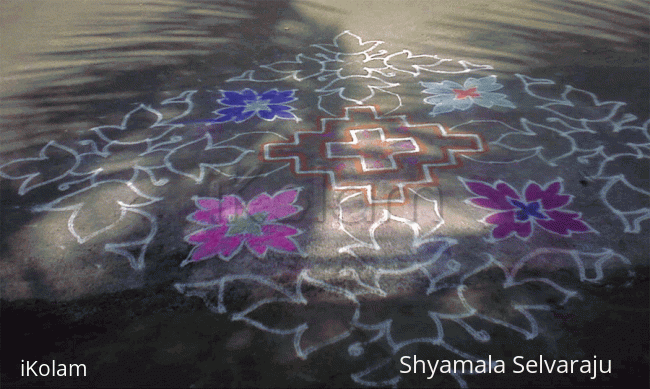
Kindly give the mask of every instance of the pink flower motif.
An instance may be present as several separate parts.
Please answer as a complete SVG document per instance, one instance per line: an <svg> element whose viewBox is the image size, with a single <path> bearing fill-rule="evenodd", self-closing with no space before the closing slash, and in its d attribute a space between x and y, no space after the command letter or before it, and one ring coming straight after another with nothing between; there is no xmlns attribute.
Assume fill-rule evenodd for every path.
<svg viewBox="0 0 650 389"><path fill-rule="evenodd" d="M221 200L213 198L194 198L196 205L199 210L188 216L188 220L209 227L190 234L184 238L187 242L197 245L181 265L204 260L217 256L223 260L228 261L241 250L244 245L258 258L264 257L269 249L282 252L300 252L299 248L293 238L301 233L301 230L276 222L297 214L303 208L294 204L301 189L291 189L278 192L272 196L265 193L260 194L254 198L246 205L242 199L235 195L224 196Z"/></svg>
<svg viewBox="0 0 650 389"><path fill-rule="evenodd" d="M548 184L543 188L535 182L529 181L524 188L522 197L513 187L499 180L494 186L478 181L460 179L467 189L480 197L470 198L466 202L482 208L501 211L488 215L483 221L496 226L492 231L492 240L504 239L515 234L520 238L527 239L532 235L534 223L550 232L567 237L574 233L596 232L581 219L581 214L561 209L572 201L572 196L560 193L564 190L560 180Z"/></svg>

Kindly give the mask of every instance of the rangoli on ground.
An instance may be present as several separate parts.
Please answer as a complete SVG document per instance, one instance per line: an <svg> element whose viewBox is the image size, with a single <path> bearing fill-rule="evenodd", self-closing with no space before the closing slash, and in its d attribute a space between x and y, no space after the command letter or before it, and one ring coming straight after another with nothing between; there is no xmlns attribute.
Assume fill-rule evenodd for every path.
<svg viewBox="0 0 650 389"><path fill-rule="evenodd" d="M64 213L67 230L79 246L100 242L104 250L126 259L137 273L157 258L149 250L160 243L160 210L172 213L179 200L173 189L183 187L183 236L176 236L188 277L175 285L182 294L201 297L213 312L287 339L298 358L307 359L325 347L344 347L361 368L349 378L360 386L399 386L402 379L394 359L414 345L431 347L466 360L485 360L484 349L466 344L490 345L494 328L510 330L523 341L539 336L539 320L549 320L550 299L562 306L578 296L581 283L604 283L610 273L622 268L632 277L629 258L602 244L618 234L646 234L650 217L650 188L647 180L650 147L649 122L623 111L623 102L601 101L591 92L520 74L498 78L489 72L493 67L403 50L391 53L378 41L367 41L346 30L329 42L315 43L296 56L248 70L218 86L220 96L212 95L212 117L195 117L195 97L205 90L185 91L156 105L140 104L124 114L121 123L91 127L82 141L50 141L32 156L2 159L0 177L11 182L17 194L33 203L34 214ZM420 318L405 317L390 308L391 299L405 294L418 296L412 305ZM338 316L325 324L309 311L313 299L333 302ZM495 311L482 297L490 287L509 303ZM291 307L296 317L267 321L275 306ZM231 288L250 290L251 301L232 301ZM459 387L468 387L467 377L457 371L449 374ZM554 269L568 269L574 278L557 280ZM480 245L483 254L467 255L467 245ZM420 104L405 106L405 96L420 96ZM517 107L526 107L533 116L521 117ZM536 284L543 291L531 295L528 284ZM569 248L573 239L580 239L580 249ZM599 212L582 209L596 202ZM138 231L120 232L125 223ZM311 182L322 182L324 187L313 189ZM47 190L46 203L36 201ZM576 166L569 174L561 165ZM484 283L487 275L498 282Z"/></svg>

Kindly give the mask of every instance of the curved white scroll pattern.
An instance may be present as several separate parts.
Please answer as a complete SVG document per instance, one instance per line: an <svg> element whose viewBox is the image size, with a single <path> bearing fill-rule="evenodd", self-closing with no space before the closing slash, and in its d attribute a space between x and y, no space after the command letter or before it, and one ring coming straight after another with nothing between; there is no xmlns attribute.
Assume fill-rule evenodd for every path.
<svg viewBox="0 0 650 389"><path fill-rule="evenodd" d="M304 322L293 328L272 328L259 321L248 316L262 306L269 304L285 303L307 305L308 301L305 297L302 290L303 282L329 293L333 293L349 301L355 307L359 305L355 295L345 289L333 286L319 280L310 277L307 270L303 270L298 277L296 285L295 292L285 294L286 298L272 298L259 301L242 311L234 314L231 317L233 321L243 321L262 330L279 335L293 335L293 343L295 352L298 357L304 360L312 353L324 347L338 342L348 337L351 333L351 329L348 322L345 330L339 330L337 333L306 348L302 347L302 340L303 336L310 327L309 323ZM320 318L314 317L315 320L323 320Z"/></svg>
<svg viewBox="0 0 650 389"><path fill-rule="evenodd" d="M520 79L524 85L524 89L530 96L548 102L537 107L569 120L588 121L604 121L612 119L617 113L620 108L627 104L622 102L610 101L601 102L595 94L591 92L576 88L570 85L565 85L564 89L559 98L555 97L542 96L545 92L542 87L538 93L531 87L537 87L545 85L556 85L554 81L547 79L539 79L519 74L514 75ZM584 110L584 103L575 104L575 101L591 101L590 110ZM580 112L588 112L594 117L590 118Z"/></svg>
<svg viewBox="0 0 650 389"><path fill-rule="evenodd" d="M594 159L605 160L610 155L616 155L621 150L628 153L638 151L650 145L650 136L648 132L648 120L641 126L628 125L631 121L636 121L636 116L627 114L617 120L609 120L605 122L584 121L570 125L569 120L552 117L548 117L545 124L537 123L525 118L519 119L522 130L498 120L472 120L455 126L449 131L469 131L481 134L486 140L492 152L475 156L469 154L466 158L486 164L501 164L521 162L535 157L552 167L568 162L573 158L587 169ZM613 143L612 138L625 140L625 142ZM549 147L548 139L552 139L552 147ZM607 128L606 132L596 125Z"/></svg>
<svg viewBox="0 0 650 389"><path fill-rule="evenodd" d="M647 184L643 185L644 184L642 175L645 174L645 182L647 183L648 169L650 165L650 155L639 148L637 154L619 154L607 157L601 164L598 172L590 178L598 180L604 180L605 184L600 192L600 197L606 207L620 219L624 226L624 231L628 233L642 233L642 222L650 219L650 189ZM645 206L630 210L623 210L613 204L609 196L621 192L622 190L625 194L623 198L632 199L640 199ZM642 176L624 175L622 171L629 172L635 172ZM624 205L629 205L632 201L626 201Z"/></svg>
<svg viewBox="0 0 650 389"><path fill-rule="evenodd" d="M16 159L0 165L0 177L23 181L18 191L21 196L37 188L57 183L54 200L31 208L35 212L72 212L66 223L69 231L80 245L115 228L115 226L131 217L141 218L146 226L146 236L139 239L126 238L126 241L104 243L104 249L126 258L133 269L142 270L145 266L144 259L147 249L158 231L157 218L144 208L164 199L145 193L135 185L143 172L154 186L162 186L168 183L167 179L157 179L155 170L166 167L159 161L170 145L182 141L182 136L173 133L184 125L172 123L188 115L194 107L192 98L197 91L189 90L160 102L160 110L168 108L175 113L168 115L148 105L140 104L124 115L120 124L116 126L98 126L88 130L96 135L95 139L86 139L76 142L74 146L63 145L55 141L48 142L40 151L38 157ZM111 168L117 168L127 175L127 179L113 178ZM79 226L79 219L85 220L85 228ZM104 217L91 217L100 212ZM110 191L112 196L105 196L106 191ZM140 120L134 118L139 115Z"/></svg>
<svg viewBox="0 0 650 389"><path fill-rule="evenodd" d="M375 77L369 76L349 76L344 78L334 78L331 82L324 86L315 90L315 92L320 93L318 97L318 109L332 116L336 114L335 109L346 102L361 105L372 102L375 97L379 100L381 99L383 104L386 99L390 98L390 108L386 113L390 113L402 107L402 101L399 94L386 90L401 85L398 83L391 83ZM357 79L364 78L363 85L365 88L350 87L350 79ZM345 102L339 102L339 98Z"/></svg>
<svg viewBox="0 0 650 389"><path fill-rule="evenodd" d="M0 165L0 177L12 180L23 180L18 191L19 195L24 195L30 191L63 179L76 169L80 163L80 156L75 150L60 144L55 141L50 141L39 151L39 157L19 158ZM60 169L60 158L68 159L67 167ZM50 172L53 167L54 171Z"/></svg>
<svg viewBox="0 0 650 389"><path fill-rule="evenodd" d="M346 223L344 220L345 213L342 207L343 204L359 196L363 196L363 192L357 192L346 196L338 203L338 215L339 229L354 240L356 243L338 248L339 253L347 253L353 256L358 257L354 250L356 248L365 248L377 251L382 250L375 236L375 231L390 219L408 226L413 233L413 237L410 245L413 250L417 250L421 246L426 243L439 239L439 237L433 237L433 235L445 222L440 214L438 200L427 198L415 190L408 188L414 198L420 201L420 208L426 204L435 221L434 225L425 230L415 221L395 215L390 212L390 208L380 210L381 217L369 227L368 234L370 241L364 241L354 236L346 227Z"/></svg>
<svg viewBox="0 0 650 389"><path fill-rule="evenodd" d="M554 117L545 118L548 123L554 125L555 130L573 139L575 149L571 154L578 156L577 161L584 164L589 164L588 159L598 157L605 159L609 156L620 154L643 152L639 149L647 148L650 144L650 135L648 131L650 119L640 126L629 124L638 120L635 115L625 114L617 120L609 120L601 122L587 121L582 121L577 124L572 124L567 120ZM621 140L615 143L611 140Z"/></svg>
<svg viewBox="0 0 650 389"><path fill-rule="evenodd" d="M237 163L249 153L253 153L255 151L235 146L220 146L221 142L214 144L211 134L206 132L204 136L196 140L190 142L184 143L173 149L165 156L164 163L168 170L177 174L191 178L197 183L201 183L204 179L207 169L218 170L220 167L231 166ZM198 165L199 172L195 174L194 169L188 169L182 170L174 163L174 159L188 161L188 158L174 158L174 155L187 148L196 150L192 153L195 157L190 166ZM226 153L228 151L234 154L234 158ZM223 158L224 154L228 157ZM198 159L199 163L195 163ZM196 145L200 147L193 147Z"/></svg>
<svg viewBox="0 0 650 389"><path fill-rule="evenodd" d="M434 305L438 304L442 296L439 291L458 301L458 312L441 312L429 309L427 314L430 324L423 323L433 335L422 337L415 334L400 340L396 338L394 317L369 323L362 318L362 311L366 309L366 300L362 299L366 292L356 292L313 278L306 269L301 272L293 286L285 287L267 277L256 275L228 275L209 281L175 284L176 290L187 296L200 296L212 312L221 314L230 313L232 321L242 321L267 333L290 337L297 357L304 359L322 348L345 340L356 330L372 333L368 341L352 343L347 349L351 357L362 357L366 349L379 341L386 345L391 355L367 368L351 375L352 380L359 384L368 386L387 385L397 385L402 379L391 363L399 352L409 345L422 344L441 348L465 360L470 360L476 363L489 364L487 357L469 353L454 345L455 340L446 338L445 323L453 323L463 329L470 338L481 343L491 342L491 334L485 329L496 325L520 334L526 341L539 337L540 327L537 316L539 312L547 312L552 309L543 295L539 304L507 301L508 307L517 318L518 322L512 322L491 314L492 309L482 308L473 291L471 280L484 272L496 269L502 274L503 283L495 285L504 290L533 283L543 285L550 291L559 295L558 305L566 305L570 299L579 297L579 292L570 286L565 286L552 279L556 267L572 269L577 282L600 283L606 280L605 269L617 262L628 268L628 275L634 275L629 269L630 260L610 250L593 253L552 248L540 248L522 257L510 267L490 255L485 263L462 275L459 282L436 285L432 284L457 273L453 264L434 276L424 301L428 300ZM310 304L305 292L305 286L335 295L342 301L348 301L353 312L348 326L319 338L310 345L305 345L305 336L313 325L306 320L297 324L268 323L264 310L273 308L275 304L304 306ZM268 292L255 294L259 298L241 307L241 302L227 299L227 288L241 282L248 283L253 287ZM418 269L410 269L406 272L395 272L384 275L401 278L405 281L419 282L413 276ZM467 382L463 378L464 372L455 371L450 373L460 387L467 387ZM372 379L380 368L384 369L381 380ZM544 271L548 276L527 276L528 270L537 274ZM484 328L475 320L489 324Z"/></svg>
<svg viewBox="0 0 650 389"><path fill-rule="evenodd" d="M357 383L367 386L389 385L396 386L402 379L402 375L398 374L395 368L394 358L404 347L414 344L426 344L442 348L466 360L487 362L487 358L470 354L452 345L453 341L445 337L444 322L448 321L460 326L474 340L481 343L487 343L491 341L490 333L476 324L470 325L468 320L472 319L475 324L477 319L488 324L487 328L494 325L500 326L520 334L525 340L535 339L540 334L540 326L536 317L536 312L549 312L552 308L536 288L535 295L527 295L528 299L536 296L544 302L538 304L523 304L512 301L509 307L523 325L492 315L493 309L482 309L477 295L473 294L470 280L481 273L497 269L502 273L503 281L500 285L502 291L531 283L544 285L550 291L559 295L558 305L566 305L570 299L580 297L578 290L562 285L552 279L555 272L559 268L571 270L578 283L601 283L606 280L605 269L617 269L622 265L627 271L629 278L635 274L631 269L631 263L627 258L608 249L597 252L586 252L553 248L540 248L521 257L515 264L507 266L490 254L485 263L462 275L459 282L431 288L427 293L433 304L441 298L434 292L447 291L454 293L462 308L458 313L447 313L428 310L427 314L432 321L432 325L421 324L435 331L435 336L409 338L400 341L395 338L395 317L374 323L365 322L361 317L361 313L364 309L364 301L361 300L353 321L353 327L375 334L367 341L354 343L347 350L352 357L359 357L364 354L364 350L373 343L382 342L388 346L390 356L365 370L352 374L352 379ZM458 371L452 374L461 388L466 388L467 384ZM374 380L370 377L381 369L385 369L382 380ZM528 271L538 275L541 271L549 276L527 276ZM439 275L439 279L447 277L453 273ZM386 372L394 371L393 376Z"/></svg>
<svg viewBox="0 0 650 389"><path fill-rule="evenodd" d="M105 244L105 250L125 257L135 270L144 269L144 256L158 229L156 217L142 208L164 199L144 193L135 184L143 173L154 186L165 186L170 180L157 178L156 170L165 169L201 181L201 177L197 177L175 168L168 157L183 147L188 147L202 140L181 143L183 137L170 133L184 124L172 124L189 114L194 106L192 98L196 91L184 91L177 96L164 100L159 106L171 109L177 113L168 117L156 109L144 104L139 105L124 116L120 125L95 127L89 130L97 134L98 140L86 139L77 142L75 149L50 140L40 151L38 157L16 159L0 165L0 177L16 180L23 180L17 193L23 195L37 188L58 182L58 190L64 192L48 203L34 207L32 211L72 211L67 224L70 232L80 245L112 229L123 220L131 215L142 218L149 227L146 236L140 239ZM116 208L115 218L101 219L88 231L78 228L79 217L87 219L88 210L94 206L85 199L99 196L109 187L114 189L112 207ZM222 146L237 151L235 161L226 161L218 166L235 164L244 155L253 151L233 146ZM111 159L115 159L114 164L131 177L122 179L111 177ZM203 139L207 139L208 147L213 143L207 132ZM144 117L144 124L133 119L137 115ZM121 136L132 136L136 138L123 140ZM266 172L261 175L267 175L273 172ZM202 175L204 166L200 165Z"/></svg>
<svg viewBox="0 0 650 389"><path fill-rule="evenodd" d="M339 273L339 278L354 281L360 288L360 293L369 293L384 297L388 296L388 292L381 287L380 282L383 277L400 276L420 272L426 276L429 282L428 291L434 290L438 281L440 281L441 274L432 273L428 268L437 263L448 248L456 244L457 240L450 238L433 238L428 241L432 243L429 251L434 251L425 255L424 259L419 261L413 259L402 267L392 268L384 267L379 265L365 264L361 270L370 274L362 278L357 270L350 266L343 268ZM446 277L459 272L461 266L458 262L451 260L445 264L446 270L442 273Z"/></svg>
<svg viewBox="0 0 650 389"><path fill-rule="evenodd" d="M554 256L556 260L551 266L558 268L564 263L576 268L580 282L585 282L595 284L600 283L604 278L604 267L606 263L616 261L620 262L623 266L628 268L627 272L629 277L634 277L634 271L630 269L631 265L631 261L627 258L617 253L610 249L603 249L599 252L583 252L576 250L570 250L555 248L539 248L523 257L509 270L501 264L497 263L500 268L506 272L506 280L503 287L517 286L526 282L534 281L546 283L559 290L562 290L566 297L561 304L564 305L568 299L576 295L576 293L565 289L550 280L542 278L527 278L517 281L517 274L527 267L549 268L549 264L545 261L545 257ZM587 275L588 271L593 273L593 278ZM539 257L539 263L535 262Z"/></svg>
<svg viewBox="0 0 650 389"><path fill-rule="evenodd" d="M36 212L53 211L62 211L60 212L73 211L68 220L68 229L79 243L83 243L110 229L118 222L123 219L128 211L133 208L138 208L146 206L162 200L162 198L148 195L140 191L133 183L137 180L138 172L136 171L130 181L116 180L110 180L98 182L81 189L60 197L55 200L45 204L33 207L32 210ZM97 196L109 186L114 187L112 194L117 195L122 194L121 199L112 198L113 205L119 207L119 215L117 219L100 228L96 229L89 233L82 233L75 225L76 219L87 212L87 208L95 205L82 199L85 197Z"/></svg>
<svg viewBox="0 0 650 389"><path fill-rule="evenodd" d="M136 270L143 270L145 267L145 255L148 248L155 236L158 230L158 226L156 217L150 213L138 208L129 207L125 209L128 212L139 215L149 221L149 233L143 239L117 243L106 243L104 247L105 251L111 252L124 257L128 260L131 267ZM130 251L134 249L136 250L136 255Z"/></svg>
<svg viewBox="0 0 650 389"><path fill-rule="evenodd" d="M618 112L626 103L613 101L601 102L595 94L567 85L558 97L554 92L555 81L545 79L539 79L517 74L524 85L524 89L527 94L544 102L536 107L555 116L546 118L547 122L557 126L551 129L570 142L571 152L563 156L576 155L578 163L587 164L599 163L596 173L588 177L593 180L604 181L604 185L599 194L604 205L622 221L625 233L641 233L643 221L650 219L650 187L647 180L648 168L648 160L650 156L650 118L640 125L634 125L638 118L631 114ZM614 204L611 198L619 191L623 192L622 198L634 199L637 201ZM631 203L639 208L630 209Z"/></svg>
<svg viewBox="0 0 650 389"><path fill-rule="evenodd" d="M251 274L245 275L229 275L208 281L189 283L175 283L175 288L181 293L187 296L199 296L211 311L221 314L231 313L231 321L242 321L263 331L282 336L291 336L296 355L303 360L310 354L324 347L340 341L348 337L351 333L350 322L348 321L346 329L318 341L307 347L303 347L303 337L310 328L309 323L305 321L289 328L279 328L277 324L269 325L264 323L264 318L253 318L255 311L276 304L295 304L299 306L308 305L308 299L303 291L303 285L307 285L311 288L315 288L323 293L330 293L349 303L355 313L358 301L355 295L349 291L326 283L310 276L308 270L303 270L298 276L294 287L284 287L266 277ZM258 289L263 289L268 297L260 299L241 309L228 309L225 297L226 287L235 282L245 282ZM217 288L216 305L213 301L212 295Z"/></svg>
<svg viewBox="0 0 650 389"><path fill-rule="evenodd" d="M167 119L162 120L161 124L171 124L187 116L191 113L194 108L193 96L199 91L195 90L189 90L181 93L177 96L172 97L164 100L160 104L165 106L175 104L185 105L185 109L178 114Z"/></svg>
<svg viewBox="0 0 650 389"><path fill-rule="evenodd" d="M402 376L397 375L390 378L378 381L368 377L374 373L380 371L385 371L393 361L392 358L385 358L374 364L362 371L352 374L351 377L355 383L370 387L388 387L397 388L398 383L402 380Z"/></svg>
<svg viewBox="0 0 650 389"><path fill-rule="evenodd" d="M69 232L74 236L78 243L82 244L112 229L130 215L139 215L147 220L149 227L149 232L145 238L119 243L105 243L105 250L125 257L129 262L132 268L139 270L145 269L144 256L158 229L156 217L142 208L162 200L163 198L148 195L139 190L134 184L138 178L139 171L136 169L131 180L127 181L119 180L109 180L92 183L85 187L62 196L53 201L31 208L35 212L55 211L60 212L71 212L67 225ZM96 208L98 198L103 198L105 202L110 202L117 212L118 216L112 220L104 220L104 217L89 217L93 215L97 216ZM83 232L83 227L78 227L78 218L93 219L98 226L92 227L90 232ZM102 206L102 216L117 214ZM129 247L135 247L139 252L137 256L125 249ZM109 200L104 195L107 190L111 191L112 195Z"/></svg>
<svg viewBox="0 0 650 389"><path fill-rule="evenodd" d="M390 335L390 321L374 325L367 325L359 321L360 309L359 294L327 283L309 276L309 270L303 270L298 277L294 287L284 287L266 277L255 275L229 275L208 281L174 284L175 288L186 296L199 296L212 312L220 314L230 313L231 320L244 322L263 331L277 335L291 337L296 356L304 360L312 353L325 347L342 341L349 337L355 329L365 331L378 332L372 339L364 343L353 343L348 350L352 357L363 355L364 347L385 337L389 343L393 354L409 344L426 342L441 347L458 355L463 358L476 361L480 359L456 348L445 342L442 334L434 339L413 339L397 344ZM285 326L276 324L270 325L266 324L266 318L262 316L253 317L256 311L278 304L295 304L299 306L309 304L303 289L307 285L312 289L314 288L338 296L340 301L346 301L353 309L348 321L342 320L348 326L333 334L329 332L324 338L304 348L304 336L310 328L310 323L306 321L296 325ZM250 283L253 288L265 290L268 297L260 299L242 308L229 308L226 296L226 290L232 283ZM355 382L371 386L379 384L362 378L370 373L374 369L369 369L350 375ZM432 316L437 328L442 328L440 319L452 319L456 317ZM458 373L451 373L463 388L464 381ZM383 383L397 383L402 379L396 376ZM482 340L482 333L476 336ZM337 306L342 305L339 300Z"/></svg>
<svg viewBox="0 0 650 389"><path fill-rule="evenodd" d="M91 128L90 130L96 133L99 138L106 142L101 151L104 153L110 153L109 148L113 145L135 145L143 143L147 145L147 151L151 150L157 142L176 129L183 127L181 124L168 124L163 121L163 116L160 112L145 104L141 104L126 114L123 119L120 125L108 125ZM149 116L149 125L145 128L140 128L139 123L134 118L139 114L144 114ZM177 141L182 138L176 136L171 139ZM136 139L128 139L129 135ZM143 133L145 129L149 133Z"/></svg>
<svg viewBox="0 0 650 389"><path fill-rule="evenodd" d="M98 153L108 154L112 145L146 145L146 151L151 151L164 145L177 143L182 140L182 136L174 135L175 131L183 127L182 123L176 122L190 114L194 107L193 97L198 91L190 90L181 93L177 96L163 100L158 109L146 104L139 104L125 115L119 125L106 125L94 127L88 130L95 133L104 143ZM180 104L182 110L179 114L166 115L162 112L163 108L170 108ZM137 117L139 115L146 117L146 122L141 124Z"/></svg>
<svg viewBox="0 0 650 389"><path fill-rule="evenodd" d="M396 74L393 72L403 72L416 77L420 76L423 72L427 72L441 74L461 74L481 70L490 70L494 68L490 65L482 65L474 64L468 61L460 60L458 62L462 69L452 70L441 69L442 65L454 61L451 59L441 58L436 55L415 55L409 50L404 50L388 55L382 59L387 68L380 71L385 77L392 77Z"/></svg>
<svg viewBox="0 0 650 389"><path fill-rule="evenodd" d="M185 125L171 123L188 115L194 106L192 96L197 92L193 90L183 92L177 96L165 100L159 105L172 107L180 104L182 112L167 118L162 112L147 105L140 104L124 116L119 126L101 126L92 128L88 131L94 132L99 139L86 139L76 142L75 149L50 142L41 151L40 160L48 160L53 146L73 155L76 163L57 178L44 181L35 186L24 186L36 176L32 175L23 185L23 194L32 189L56 181L61 181L58 190L66 191L74 185L83 184L92 186L102 181L115 179L110 170L111 160L115 159L115 165L124 170L127 175L140 171L146 173L154 186L164 186L168 179L158 179L155 171L165 167L161 158L182 140L182 136L173 133ZM149 126L143 127L132 118L138 114L143 114L148 120ZM120 136L129 136L130 133L138 139L120 140ZM146 134L150 129L152 137L147 137ZM24 160L15 160L11 164ZM69 180L60 180L66 176ZM0 176L3 168L0 167ZM116 140L111 136L117 136Z"/></svg>
<svg viewBox="0 0 650 389"><path fill-rule="evenodd" d="M388 80L401 74L418 77L424 72L436 74L460 74L493 68L489 65L479 65L466 61L459 61L455 63L450 59L444 59L434 55L415 55L408 49L389 54L387 50L378 48L385 42L379 41L365 41L360 37L346 30L334 37L332 43L314 44L310 46L309 53L298 53L293 60L284 60L261 66L255 70L247 70L238 76L230 78L226 82L250 82L269 83L287 80L300 82L310 79L319 86L313 90L318 94L318 110L333 116L341 105L352 103L357 105L370 104L380 104L386 113L393 112L403 106L401 96L397 93L389 90L402 84Z"/></svg>
<svg viewBox="0 0 650 389"><path fill-rule="evenodd" d="M554 127L544 125L533 122L525 118L519 120L522 130L501 121L493 120L472 120L455 126L449 131L465 131L469 128L485 137L490 148L491 152L475 156L469 155L465 158L478 162L489 164L502 164L522 162L529 159L537 158L550 166L558 166L558 162L575 154L578 150L572 137ZM553 139L553 147L544 147L542 140Z"/></svg>
<svg viewBox="0 0 650 389"><path fill-rule="evenodd" d="M419 271L429 278L430 289L434 288L441 275L432 273L427 269L437 263L447 250L458 243L457 239L442 237L436 234L437 230L443 226L445 222L440 213L438 201L410 188L414 201L414 208L402 207L377 209L366 204L361 199L363 194L359 192L345 196L338 204L338 228L355 242L338 248L338 252L347 254L357 259L353 263L358 264L361 259L362 266L347 266L340 270L339 277L355 282L364 293L371 293L384 297L389 294L380 285L381 277L405 275ZM397 226L406 226L398 232L405 232L410 238L407 251L399 254L399 261L390 266L365 261L358 253L377 253L385 251L377 237L377 230L391 221L398 222ZM453 274L459 271L459 263L450 260L447 264L446 275ZM359 213L368 220L355 222L363 227L353 229L350 223ZM367 232L361 231L367 226Z"/></svg>

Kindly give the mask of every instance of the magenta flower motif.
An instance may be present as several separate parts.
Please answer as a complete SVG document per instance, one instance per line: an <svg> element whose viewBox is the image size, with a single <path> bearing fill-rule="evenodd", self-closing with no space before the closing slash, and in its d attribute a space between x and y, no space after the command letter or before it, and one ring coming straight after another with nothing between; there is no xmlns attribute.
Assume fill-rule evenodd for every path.
<svg viewBox="0 0 650 389"><path fill-rule="evenodd" d="M259 194L246 205L242 199L235 195L224 196L222 200L211 198L203 198L195 197L194 200L199 210L188 216L188 220L209 227L190 234L184 238L187 242L197 245L181 265L204 260L217 256L223 260L228 261L241 250L244 245L258 258L264 257L269 249L282 252L296 253L301 251L293 238L303 232L298 229L276 222L297 214L303 208L293 203L297 200L300 189L282 190L271 196L266 193Z"/></svg>
<svg viewBox="0 0 650 389"><path fill-rule="evenodd" d="M497 181L494 186L478 181L460 179L467 189L480 197L471 198L466 200L467 203L486 209L499 210L484 218L483 222L497 226L492 229L492 240L504 239L514 234L520 238L527 239L532 235L534 223L550 232L567 237L574 233L597 232L581 219L581 214L561 209L572 201L572 195L562 194L563 188L561 180L550 183L543 188L535 182L529 181L524 188L522 196L513 188L505 182Z"/></svg>

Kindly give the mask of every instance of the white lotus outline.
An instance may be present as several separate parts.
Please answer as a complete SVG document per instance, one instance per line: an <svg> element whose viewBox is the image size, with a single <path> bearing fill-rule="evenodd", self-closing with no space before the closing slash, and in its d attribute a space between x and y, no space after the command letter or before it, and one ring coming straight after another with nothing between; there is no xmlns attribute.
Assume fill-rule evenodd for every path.
<svg viewBox="0 0 650 389"><path fill-rule="evenodd" d="M213 139L209 132L205 132L204 136L192 141L184 143L174 148L164 157L165 165L169 171L192 179L197 183L202 183L206 175L207 169L219 171L218 167L230 166L234 165L242 160L247 154L254 153L255 151L237 146L221 146L225 141L214 143ZM175 168L169 158L177 151L192 144L202 143L200 142L206 142L206 146L202 151L225 149L233 149L239 151L240 153L233 161L212 164L199 162L198 164L199 172L198 174L186 173Z"/></svg>
<svg viewBox="0 0 650 389"><path fill-rule="evenodd" d="M304 305L308 303L307 299L304 297L302 289L304 284L323 289L331 293L339 295L346 300L358 305L357 297L348 290L334 286L310 276L308 269L303 269L297 277L294 288L283 287L269 278L251 274L245 275L229 275L208 281L173 284L177 291L187 296L197 296L201 298L209 309L214 313L223 314L228 312L224 299L226 284L237 281L245 281L258 283L280 294L283 297L273 297L260 300L253 303L242 310L232 313L230 317L232 321L242 321L263 331L282 336L291 336L296 355L301 359L307 359L308 355L322 348L340 341L346 338L352 333L352 328L346 331L318 344L303 349L300 344L302 336L309 327L307 323L303 323L291 329L279 329L269 327L262 323L247 316L257 309L267 304L279 303L298 304ZM218 288L217 306L210 301L209 294L214 288Z"/></svg>
<svg viewBox="0 0 650 389"><path fill-rule="evenodd" d="M38 157L18 158L4 164L0 165L0 177L6 178L12 180L17 180L24 179L18 190L18 194L22 196L32 190L60 180L72 173L80 164L80 155L74 150L60 144L55 141L50 141L40 149ZM3 168L15 164L20 164L32 161L43 161L51 159L47 156L46 151L50 148L57 148L71 154L75 159L74 165L61 174L56 177L30 186L29 183L42 174L39 172L26 174L19 176L12 176L2 172Z"/></svg>
<svg viewBox="0 0 650 389"><path fill-rule="evenodd" d="M548 102L536 107L547 111L568 120L577 120L583 122L595 122L611 120L615 116L619 109L627 104L623 102L611 101L601 102L594 93L584 90L576 88L570 85L565 85L559 99L553 98L543 97L532 91L530 87L536 85L557 85L554 81L547 79L539 79L519 74L515 74L521 81L524 85L524 90L531 96ZM575 104L567 97L570 92L576 92L584 94L588 96L593 100L594 106L598 107L610 105L611 107L610 112L607 116L595 119L590 119L584 118L576 119L565 115L551 108L556 105L570 107L575 107Z"/></svg>
<svg viewBox="0 0 650 389"><path fill-rule="evenodd" d="M138 176L138 171L136 170L133 176L129 181L119 180L108 180L96 182L86 187L60 197L48 203L31 208L33 212L58 211L62 212L69 211L73 211L68 220L67 225L69 231L74 236L78 243L82 244L95 237L111 229L124 218L127 213L133 209L143 207L158 202L164 198L158 197L148 195L139 190L134 184ZM112 224L83 237L75 230L75 220L86 201L81 201L72 205L60 207L56 205L68 199L88 191L93 190L102 184L117 183L126 185L132 191L137 195L147 200L149 200L135 205L131 204L126 204L121 201L117 201L120 207L121 211L119 218ZM142 215L142 211L137 213Z"/></svg>
<svg viewBox="0 0 650 389"><path fill-rule="evenodd" d="M104 141L108 143L102 147L101 153L110 153L109 149L113 144L122 145L130 145L147 144L147 150L150 150L156 146L155 141L161 139L174 130L185 126L182 124L171 124L167 121L163 120L163 115L157 110L146 104L139 104L137 107L130 111L123 117L122 122L118 125L106 125L94 127L89 130L93 132ZM131 115L139 111L146 111L154 115L156 119L154 123L147 128L167 127L167 129L162 130L159 135L141 140L137 141L123 141L112 139L105 135L105 130L117 130L121 132L128 130L128 125Z"/></svg>
<svg viewBox="0 0 650 389"><path fill-rule="evenodd" d="M638 148L636 154L628 153L615 154L608 157L602 162L597 173L589 178L596 180L604 180L605 184L599 193L601 200L607 208L619 218L624 226L624 232L629 233L640 233L642 229L641 224L644 220L650 219L650 207L645 207L630 211L622 211L613 206L607 198L609 192L615 184L621 183L630 190L641 194L650 198L650 189L644 189L636 187L629 182L624 174L619 174L611 176L604 176L603 173L608 163L622 157L632 157L641 160L646 160L646 163L650 163L650 155L646 155ZM628 220L629 216L633 220Z"/></svg>

